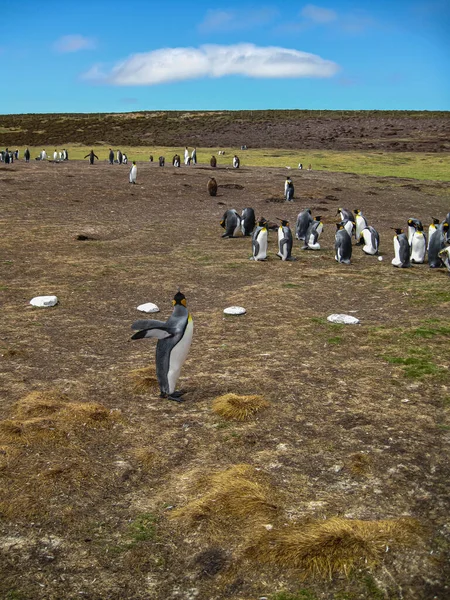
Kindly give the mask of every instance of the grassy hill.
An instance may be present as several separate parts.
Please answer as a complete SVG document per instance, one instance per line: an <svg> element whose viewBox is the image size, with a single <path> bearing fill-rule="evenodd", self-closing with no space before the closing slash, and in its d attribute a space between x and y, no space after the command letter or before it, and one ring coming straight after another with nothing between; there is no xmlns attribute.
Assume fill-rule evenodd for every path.
<svg viewBox="0 0 450 600"><path fill-rule="evenodd" d="M189 112L185 111L79 114L42 114L4 115L0 117L0 147L41 146L80 144L92 145L133 146L195 146L208 148L240 146L244 144L251 148L271 148L304 149L450 152L450 112L409 111L337 111L261 110L257 111L241 111Z"/></svg>

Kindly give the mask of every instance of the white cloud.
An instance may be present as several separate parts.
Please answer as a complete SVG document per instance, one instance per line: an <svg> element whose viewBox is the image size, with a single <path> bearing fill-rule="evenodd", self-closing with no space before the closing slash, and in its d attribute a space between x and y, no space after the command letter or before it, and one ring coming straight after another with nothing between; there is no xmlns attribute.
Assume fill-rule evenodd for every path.
<svg viewBox="0 0 450 600"><path fill-rule="evenodd" d="M91 49L95 48L95 43L93 39L85 37L76 33L75 35L71 35L63 36L56 41L53 45L54 49L58 52L63 53L78 52L76 51Z"/></svg>
<svg viewBox="0 0 450 600"><path fill-rule="evenodd" d="M309 5L304 6L300 13L301 16L312 21L316 23L328 23L337 20L337 13L333 10L320 7L311 4L307 4Z"/></svg>
<svg viewBox="0 0 450 600"><path fill-rule="evenodd" d="M262 9L239 10L228 10L214 9L208 10L204 19L197 28L202 32L241 30L248 29L264 25L270 23L278 14L278 10L271 8L260 8Z"/></svg>
<svg viewBox="0 0 450 600"><path fill-rule="evenodd" d="M252 44L238 44L229 46L211 45L204 45L197 48L165 48L146 53L136 54L117 64L108 73L104 73L97 64L83 77L96 82L124 86L153 85L200 78L204 77L217 78L234 75L255 78L291 78L314 77L332 77L340 68L335 62L323 59L319 56L291 49L276 47L259 47Z"/></svg>

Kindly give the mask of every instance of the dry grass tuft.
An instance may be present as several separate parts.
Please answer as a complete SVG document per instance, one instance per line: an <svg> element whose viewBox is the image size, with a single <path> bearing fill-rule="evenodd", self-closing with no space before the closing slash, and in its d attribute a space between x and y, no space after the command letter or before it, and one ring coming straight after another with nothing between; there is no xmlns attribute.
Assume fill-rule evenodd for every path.
<svg viewBox="0 0 450 600"><path fill-rule="evenodd" d="M144 394L148 392L156 392L159 388L159 386L154 366L147 367L133 370L129 374L133 384L133 392L136 394Z"/></svg>
<svg viewBox="0 0 450 600"><path fill-rule="evenodd" d="M201 479L195 488L203 495L188 503L185 507L174 510L169 518L182 520L190 524L201 521L205 521L210 525L217 528L227 530L234 525L239 525L243 527L251 527L258 524L269 523L278 512L278 505L274 491L270 484L251 466L246 464L240 464Z"/></svg>
<svg viewBox="0 0 450 600"><path fill-rule="evenodd" d="M137 448L132 450L131 453L133 457L141 466L147 470L150 470L162 463L162 458L160 454L150 448Z"/></svg>
<svg viewBox="0 0 450 600"><path fill-rule="evenodd" d="M358 453L350 456L348 467L352 474L357 475L367 476L371 473L372 461L371 457L366 454Z"/></svg>
<svg viewBox="0 0 450 600"><path fill-rule="evenodd" d="M67 396L54 391L47 392L32 392L16 403L14 415L11 419L0 421L0 443L7 444L29 445L44 442L66 440L68 433L80 433L80 426L84 428L92 428L109 427L119 420L119 412L111 411L100 404L91 402L70 402Z"/></svg>
<svg viewBox="0 0 450 600"><path fill-rule="evenodd" d="M279 567L299 569L304 577L323 578L332 578L336 573L347 576L357 567L367 566L372 567L379 563L391 545L410 545L417 541L418 525L414 519L398 519L374 521L351 520L336 517L323 521L315 521L302 525L297 525L281 530L264 533L246 552L247 556L261 562L270 563Z"/></svg>
<svg viewBox="0 0 450 600"><path fill-rule="evenodd" d="M212 411L226 419L231 420L243 421L248 419L261 410L269 406L269 402L265 400L262 396L256 395L239 396L239 395L229 393L218 397L213 402L212 407Z"/></svg>

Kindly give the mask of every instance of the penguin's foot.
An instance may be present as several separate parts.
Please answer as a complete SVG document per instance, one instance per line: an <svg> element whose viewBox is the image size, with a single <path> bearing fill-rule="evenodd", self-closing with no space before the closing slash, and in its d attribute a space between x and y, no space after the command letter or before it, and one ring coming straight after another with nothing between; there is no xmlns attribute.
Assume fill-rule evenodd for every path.
<svg viewBox="0 0 450 600"><path fill-rule="evenodd" d="M306 245L302 247L301 250L307 250L310 248Z"/></svg>
<svg viewBox="0 0 450 600"><path fill-rule="evenodd" d="M180 403L185 401L181 398L181 395L185 392L173 392L172 394L160 393L160 398L166 399L178 402Z"/></svg>
<svg viewBox="0 0 450 600"><path fill-rule="evenodd" d="M184 390L175 391L171 394L169 395L174 398L179 398L188 392L187 391L187 390L182 389Z"/></svg>
<svg viewBox="0 0 450 600"><path fill-rule="evenodd" d="M288 261L292 262L297 260L297 258L295 257L289 256L291 257L286 258L286 261Z"/></svg>

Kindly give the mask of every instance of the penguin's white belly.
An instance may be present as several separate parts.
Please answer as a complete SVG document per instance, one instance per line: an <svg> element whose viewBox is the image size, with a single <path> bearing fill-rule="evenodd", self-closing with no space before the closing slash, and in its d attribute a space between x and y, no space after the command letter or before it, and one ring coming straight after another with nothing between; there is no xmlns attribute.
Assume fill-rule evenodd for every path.
<svg viewBox="0 0 450 600"><path fill-rule="evenodd" d="M424 235L416 233L412 236L411 247L411 261L415 263L423 263L424 261L426 249L426 241Z"/></svg>
<svg viewBox="0 0 450 600"><path fill-rule="evenodd" d="M130 180L131 182L135 182L137 177L137 169L138 168L134 167L131 169L130 176Z"/></svg>
<svg viewBox="0 0 450 600"><path fill-rule="evenodd" d="M191 345L193 334L193 321L190 316L183 336L176 346L172 350L170 354L169 369L167 377L169 386L169 393L171 394L175 391L177 382L183 365L185 361Z"/></svg>
<svg viewBox="0 0 450 600"><path fill-rule="evenodd" d="M255 256L255 260L265 260L267 256L268 240L267 232L264 232L258 236L257 241L259 245L259 253Z"/></svg>
<svg viewBox="0 0 450 600"><path fill-rule="evenodd" d="M239 215L236 215L237 219L237 223L235 228L233 232L233 236L237 236L241 228L241 220Z"/></svg>
<svg viewBox="0 0 450 600"><path fill-rule="evenodd" d="M437 229L434 225L430 225L428 232L428 240L427 251L429 248L432 235L436 232Z"/></svg>
<svg viewBox="0 0 450 600"><path fill-rule="evenodd" d="M372 255L376 254L377 250L377 249L372 243L372 236L369 230L367 229L363 229L361 233L362 236L364 240L365 244L363 247L363 251L367 254Z"/></svg>
<svg viewBox="0 0 450 600"><path fill-rule="evenodd" d="M392 261L392 265L397 266L401 265L402 264L400 260L400 245L396 236L394 239L394 251L395 255L393 260Z"/></svg>

